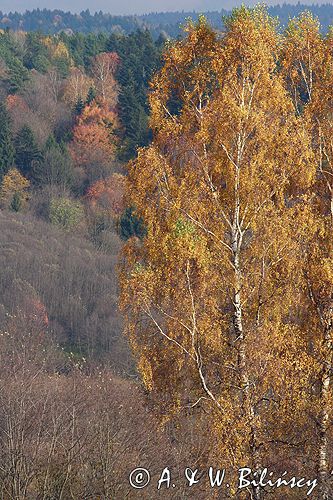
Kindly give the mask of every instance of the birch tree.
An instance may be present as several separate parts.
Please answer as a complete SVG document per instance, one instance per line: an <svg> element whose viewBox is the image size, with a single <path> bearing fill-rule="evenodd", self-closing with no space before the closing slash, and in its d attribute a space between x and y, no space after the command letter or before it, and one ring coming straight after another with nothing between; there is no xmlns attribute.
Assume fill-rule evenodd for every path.
<svg viewBox="0 0 333 500"><path fill-rule="evenodd" d="M147 225L147 235L141 242L132 238L125 247L122 277L122 303L126 314L128 331L144 384L159 402L161 413L172 414L185 409L206 412L212 428L212 456L229 466L245 463L256 470L264 466L263 455L268 440L274 445L283 439L293 445L290 412L292 406L295 420L302 411L307 358L305 341L293 316L303 278L297 257L305 226L294 223L305 215L304 193L312 181L313 172L308 134L298 128L292 102L285 89L282 75L277 72L278 39L274 23L262 8L251 11L241 7L226 21L226 32L222 38L210 29L202 17L197 25L188 24L186 39L176 43L166 51L164 67L153 81L151 99L151 124L154 134L152 146L139 150L138 159L129 167L128 198ZM264 493L254 486L251 498L260 499Z"/></svg>
<svg viewBox="0 0 333 500"><path fill-rule="evenodd" d="M316 181L312 188L313 199L312 204L313 219L308 228L307 244L304 250L304 272L307 282L307 299L305 303L308 313L307 329L310 333L312 342L315 346L315 383L318 388L313 409L318 429L316 457L318 473L320 480L320 498L324 500L331 498L333 492L329 487L329 458L330 429L329 422L332 417L332 351L333 329L333 262L332 258L333 202L333 106L332 99L333 77L333 54L332 31L325 38L321 35L319 22L309 14L304 14L292 21L285 34L283 61L283 70L287 76L293 74L295 79L289 78L289 89L295 97L295 106L298 111L302 110L301 123L307 128L312 139L311 144L317 170ZM304 99L304 88L306 92L306 99Z"/></svg>

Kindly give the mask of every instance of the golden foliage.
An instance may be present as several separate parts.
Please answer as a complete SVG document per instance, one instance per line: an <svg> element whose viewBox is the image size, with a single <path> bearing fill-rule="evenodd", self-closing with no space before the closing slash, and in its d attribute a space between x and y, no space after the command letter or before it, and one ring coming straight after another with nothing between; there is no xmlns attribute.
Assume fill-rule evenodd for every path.
<svg viewBox="0 0 333 500"><path fill-rule="evenodd" d="M15 194L21 195L22 202L27 200L27 194L26 192L31 183L15 168L12 168L4 177L0 189L0 202L3 207L8 207L11 203Z"/></svg>
<svg viewBox="0 0 333 500"><path fill-rule="evenodd" d="M139 151L137 160L130 163L127 198L147 226L147 236L141 241L130 239L124 249L124 265L121 272L122 304L126 317L128 333L144 383L164 415L187 411L208 413L218 447L210 451L220 464L245 463L256 469L273 461L273 456L297 469L298 464L291 452L302 437L305 448L316 457L323 485L329 466L319 461L316 445L323 452L327 437L331 396L328 389L323 395L332 365L333 292L332 247L333 194L332 183L332 44L330 36L322 39L317 21L307 14L291 22L283 37L277 34L276 24L262 7L252 10L243 7L235 10L226 23L226 32L221 36L213 31L202 16L197 24L188 23L186 38L169 46L165 54L163 69L154 77L150 99L153 143ZM318 419L326 440L318 442L318 431L308 418ZM255 490L253 498L260 498Z"/></svg>
<svg viewBox="0 0 333 500"><path fill-rule="evenodd" d="M220 41L202 18L197 26L189 25L187 40L177 43L167 53L164 67L155 80L151 97L152 119L150 119L155 136L152 146L139 152L138 159L130 170L131 198L148 227L148 235L132 259L144 263L139 275L133 273L124 287L124 303L135 302L135 313L142 312L151 322L145 322L142 330L135 333L144 336L138 344L150 349L149 362L140 362L144 380L147 369L152 372L153 386L176 393L187 388L185 399L193 403L203 397L210 399L217 413L229 403L227 413L222 410L223 421L230 432L233 423L241 418L245 406L239 405L245 377L256 387L256 398L262 398L269 388L268 379L256 372L258 367L252 363L254 348L264 331L266 334L279 324L286 308L292 307L292 293L288 290L289 269L278 264L294 256L295 247L284 252L282 241L288 239L293 229L290 215L282 206L294 171L300 171L306 159L293 155L291 139L297 151L304 149L296 132L292 108L284 90L281 77L274 72L275 61L273 57L275 38L270 23L257 23L257 14L244 15L244 10L229 21L228 32ZM171 112L169 103L172 97L182 104L177 115ZM235 309L242 287L242 311ZM246 349L246 368L238 360ZM245 409L245 425L249 425L250 409ZM205 376L202 382L202 359L205 359ZM235 326L241 313L244 324ZM219 384L215 395L208 388ZM246 450L250 445L246 437L244 442ZM230 394L233 393L233 403L230 406ZM232 385L241 388L230 391ZM251 365L257 368L250 374Z"/></svg>

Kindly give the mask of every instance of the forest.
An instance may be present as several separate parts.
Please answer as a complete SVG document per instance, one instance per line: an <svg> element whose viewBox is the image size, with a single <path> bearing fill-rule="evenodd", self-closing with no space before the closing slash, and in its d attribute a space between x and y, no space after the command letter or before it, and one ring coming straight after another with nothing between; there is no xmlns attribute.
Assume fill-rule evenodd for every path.
<svg viewBox="0 0 333 500"><path fill-rule="evenodd" d="M169 38L175 38L183 35L183 27L188 19L198 20L200 13L194 11L190 12L154 12L142 15L122 16L117 16L101 11L92 13L88 9L76 14L59 10L35 9L22 13L14 12L4 13L0 11L0 28L9 28L13 30L38 31L47 34L56 34L62 31L69 33L81 32L86 34L93 33L111 33L128 35L138 30L149 30L155 41L161 36ZM308 10L320 20L322 31L326 33L328 29L333 23L333 7L331 3L306 5L298 2L297 4L284 3L270 6L267 10L271 16L278 17L282 27L286 27L290 19ZM212 26L217 29L222 30L224 26L224 16L231 14L226 9L219 11L206 12L205 16Z"/></svg>
<svg viewBox="0 0 333 500"><path fill-rule="evenodd" d="M128 33L100 30L49 33L21 28L0 30L0 496L4 499L84 499L165 498L278 499L333 499L332 404L333 306L333 32L309 11L298 13L283 27L266 7L240 8L227 15L219 29L204 15L187 21L181 36L170 39L165 31L130 28ZM131 471L145 467L151 475L146 487L132 484ZM226 471L228 482L212 481L210 468ZM238 469L250 468L245 487L240 487ZM257 479L266 469L272 484ZM276 478L285 478L284 486L276 488Z"/></svg>

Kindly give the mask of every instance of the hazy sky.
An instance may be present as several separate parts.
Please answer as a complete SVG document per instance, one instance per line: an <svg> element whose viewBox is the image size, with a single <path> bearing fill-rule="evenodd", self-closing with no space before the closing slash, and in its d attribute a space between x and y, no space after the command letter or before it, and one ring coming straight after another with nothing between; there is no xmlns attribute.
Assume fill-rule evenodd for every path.
<svg viewBox="0 0 333 500"><path fill-rule="evenodd" d="M250 5L257 2L253 0L170 0L88 0L0 0L0 9L3 13L16 10L20 12L37 7L42 8L58 9L75 12L79 12L88 8L93 12L100 10L114 14L139 14L149 12L155 12L184 10L189 11L193 10L200 11L228 9L236 5L243 3ZM266 0L267 5L279 3L279 0ZM311 4L316 0L304 0L300 2ZM295 1L290 0L281 0L281 2L286 1L286 3L295 3ZM318 3L324 3L319 0Z"/></svg>

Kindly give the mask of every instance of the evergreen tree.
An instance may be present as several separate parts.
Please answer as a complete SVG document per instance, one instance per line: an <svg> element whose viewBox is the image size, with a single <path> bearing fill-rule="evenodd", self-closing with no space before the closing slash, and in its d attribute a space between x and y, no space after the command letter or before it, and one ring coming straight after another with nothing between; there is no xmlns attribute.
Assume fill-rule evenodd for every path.
<svg viewBox="0 0 333 500"><path fill-rule="evenodd" d="M7 72L7 76L5 80L6 85L9 93L15 93L22 89L29 78L27 69L26 69L21 61L17 57L11 56L6 59Z"/></svg>
<svg viewBox="0 0 333 500"><path fill-rule="evenodd" d="M85 66L89 66L92 58L101 52L104 52L107 40L106 34L101 34L97 35L90 33L85 37L85 43L84 58Z"/></svg>
<svg viewBox="0 0 333 500"><path fill-rule="evenodd" d="M149 31L138 31L126 37L120 37L115 35L111 35L108 41L107 50L116 52L119 56L121 61L116 77L120 87L119 100L119 116L124 129L123 143L119 155L121 160L126 161L136 156L136 148L148 145L151 139L151 132L148 125L149 108L147 98L149 82L155 70L159 68L161 64L161 53L162 45L154 42Z"/></svg>
<svg viewBox="0 0 333 500"><path fill-rule="evenodd" d="M10 119L4 104L0 102L0 182L2 181L3 177L8 171L14 162L14 150L11 130L10 125Z"/></svg>
<svg viewBox="0 0 333 500"><path fill-rule="evenodd" d="M15 192L12 199L10 206L11 209L15 212L19 212L22 206L22 197L20 193L19 192Z"/></svg>
<svg viewBox="0 0 333 500"><path fill-rule="evenodd" d="M25 66L29 69L35 69L38 71L43 73L47 71L50 63L48 59L48 54L46 45L43 42L43 35L38 32L31 32L27 34L26 41L27 50L24 58L24 62Z"/></svg>
<svg viewBox="0 0 333 500"><path fill-rule="evenodd" d="M53 63L54 66L57 70L62 78L67 78L69 74L70 70L70 62L69 58L64 56L62 56L54 58Z"/></svg>
<svg viewBox="0 0 333 500"><path fill-rule="evenodd" d="M135 214L133 207L127 207L124 212L121 218L120 217L119 228L120 236L122 240L127 240L133 236L138 237L142 239L146 234L147 231L142 219Z"/></svg>
<svg viewBox="0 0 333 500"><path fill-rule="evenodd" d="M127 161L135 156L137 147L147 146L150 138L150 134L148 126L148 115L135 90L135 83L130 81L122 89L119 96L120 116L125 130L125 134L122 146L120 150L120 160Z"/></svg>
<svg viewBox="0 0 333 500"><path fill-rule="evenodd" d="M89 89L86 100L86 105L90 105L96 97L96 92L95 88L91 86Z"/></svg>
<svg viewBox="0 0 333 500"><path fill-rule="evenodd" d="M3 80L7 92L14 93L20 90L28 79L28 72L22 62L22 49L8 30L3 33L0 33L0 57L5 64L6 70Z"/></svg>
<svg viewBox="0 0 333 500"><path fill-rule="evenodd" d="M85 106L84 102L81 96L77 99L74 110L76 115L80 115L82 112Z"/></svg>
<svg viewBox="0 0 333 500"><path fill-rule="evenodd" d="M16 153L15 156L16 164L18 168L24 176L29 177L33 177L33 171L42 160L42 155L39 149L32 131L28 126L24 126L17 135L15 139L15 149Z"/></svg>

